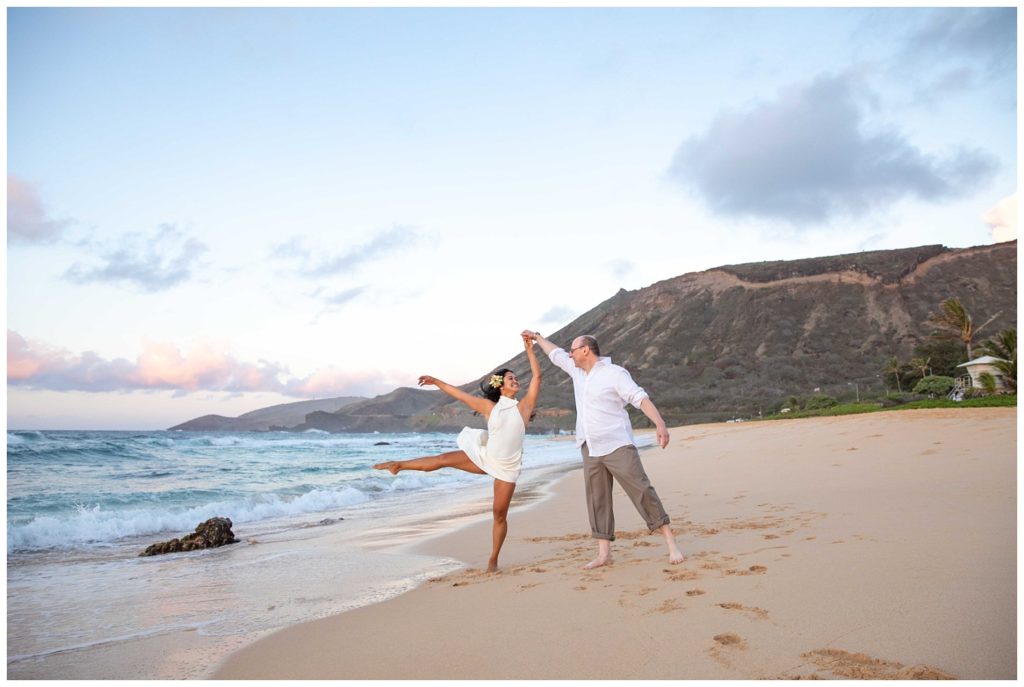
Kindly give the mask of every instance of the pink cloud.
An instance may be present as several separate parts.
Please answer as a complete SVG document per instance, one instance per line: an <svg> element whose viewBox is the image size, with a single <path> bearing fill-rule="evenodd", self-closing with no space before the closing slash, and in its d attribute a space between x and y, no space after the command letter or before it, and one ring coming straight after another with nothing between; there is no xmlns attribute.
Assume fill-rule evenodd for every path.
<svg viewBox="0 0 1024 687"><path fill-rule="evenodd" d="M982 216L982 220L990 225L992 232L992 241L997 242L1003 242L1017 239L1017 194L1014 193L1002 199L993 207Z"/></svg>
<svg viewBox="0 0 1024 687"><path fill-rule="evenodd" d="M66 220L55 220L50 218L38 193L31 185L12 175L7 176L7 220L8 238L10 242L33 243L48 243L56 240L70 221Z"/></svg>
<svg viewBox="0 0 1024 687"><path fill-rule="evenodd" d="M329 367L318 370L305 378L292 380L289 384L290 393L305 397L329 397L335 395L374 395L389 390L383 382L381 374L375 371L365 372L352 372L333 367Z"/></svg>
<svg viewBox="0 0 1024 687"><path fill-rule="evenodd" d="M173 390L181 391L272 392L301 397L379 393L386 389L378 372L351 373L334 368L326 368L303 378L293 377L283 365L262 360L255 364L239 360L207 344L200 344L183 353L175 344L145 340L141 353L134 362L121 358L107 360L90 351L80 354L26 339L16 332L8 329L8 384L14 386L61 391L94 391Z"/></svg>

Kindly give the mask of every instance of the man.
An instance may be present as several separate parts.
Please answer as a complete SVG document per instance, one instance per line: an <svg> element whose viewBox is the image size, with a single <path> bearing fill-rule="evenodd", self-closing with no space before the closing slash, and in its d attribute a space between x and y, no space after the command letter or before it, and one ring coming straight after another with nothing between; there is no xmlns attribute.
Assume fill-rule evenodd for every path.
<svg viewBox="0 0 1024 687"><path fill-rule="evenodd" d="M652 532L658 529L666 539L670 563L680 563L684 559L676 544L670 525L670 520L646 474L639 457L625 405L629 403L641 410L655 425L658 442L663 449L669 444L669 434L663 418L645 391L635 383L626 369L612 363L609 357L601 357L596 339L586 335L574 338L568 353L535 332L527 330L522 334L532 336L554 364L570 375L573 381L577 413L576 440L583 457L587 505L593 537L598 540L598 556L583 569L599 568L612 562L610 544L614 539L614 515L612 505L612 478L619 482Z"/></svg>

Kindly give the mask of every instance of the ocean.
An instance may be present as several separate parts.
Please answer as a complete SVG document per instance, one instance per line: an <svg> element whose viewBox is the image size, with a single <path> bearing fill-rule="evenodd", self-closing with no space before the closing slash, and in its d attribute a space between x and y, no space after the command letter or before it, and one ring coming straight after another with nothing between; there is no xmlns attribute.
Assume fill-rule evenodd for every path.
<svg viewBox="0 0 1024 687"><path fill-rule="evenodd" d="M492 479L446 468L432 473L403 472L396 476L370 468L375 462L406 459L455 449L454 434L391 434L8 431L7 438L8 675L13 678L54 655L189 629L209 636L250 637L277 628L384 600L461 566L460 561L419 555L402 546L490 511ZM579 465L579 454L569 438L527 435L524 448L524 471L512 506L529 500L546 482ZM192 532L198 523L215 516L229 517L240 543L216 549L140 558L138 554L148 545ZM485 562L490 542L481 541L481 563Z"/></svg>

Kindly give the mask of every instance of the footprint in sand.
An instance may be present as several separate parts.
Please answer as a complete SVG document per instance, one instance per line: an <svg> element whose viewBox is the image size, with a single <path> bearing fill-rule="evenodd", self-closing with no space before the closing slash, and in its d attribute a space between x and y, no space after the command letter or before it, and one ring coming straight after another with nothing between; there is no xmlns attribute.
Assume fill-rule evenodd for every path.
<svg viewBox="0 0 1024 687"><path fill-rule="evenodd" d="M767 611L758 607L747 607L742 604L735 602L718 603L716 605L726 610L735 611L739 611L750 617L758 619L767 619L768 615Z"/></svg>
<svg viewBox="0 0 1024 687"><path fill-rule="evenodd" d="M693 589L686 591L687 596L695 596L702 595L706 593L704 590L698 589Z"/></svg>
<svg viewBox="0 0 1024 687"><path fill-rule="evenodd" d="M742 638L734 633L723 633L713 637L714 641L723 646L733 646L742 644Z"/></svg>
<svg viewBox="0 0 1024 687"><path fill-rule="evenodd" d="M686 610L684 606L674 599L667 599L661 604L650 611L663 614L682 610Z"/></svg>
<svg viewBox="0 0 1024 687"><path fill-rule="evenodd" d="M724 633L713 636L714 643L707 652L719 663L727 667L731 664L726 658L725 654L730 652L747 648L745 644L740 636L734 633Z"/></svg>
<svg viewBox="0 0 1024 687"><path fill-rule="evenodd" d="M668 581L690 581L698 578L700 576L697 572L684 569L679 570L667 569L663 569L663 572L667 574Z"/></svg>
<svg viewBox="0 0 1024 687"><path fill-rule="evenodd" d="M808 678L817 679L834 677L841 679L876 680L882 679L909 680L957 679L954 676L932 667L924 665L905 666L901 663L874 658L863 653L855 653L839 649L825 648L801 654L803 658L816 666L820 670L825 671L825 676L816 672L809 675L785 676L779 679Z"/></svg>

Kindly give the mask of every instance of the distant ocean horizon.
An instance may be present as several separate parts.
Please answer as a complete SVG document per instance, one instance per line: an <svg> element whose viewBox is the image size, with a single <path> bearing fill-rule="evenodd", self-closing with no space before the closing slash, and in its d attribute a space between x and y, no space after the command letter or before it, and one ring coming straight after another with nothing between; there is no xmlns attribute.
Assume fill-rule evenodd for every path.
<svg viewBox="0 0 1024 687"><path fill-rule="evenodd" d="M213 635L247 635L382 600L461 564L367 545L366 533L457 511L470 503L489 504L492 479L455 470L391 474L371 469L374 463L438 453L456 448L452 433L348 434L269 432L7 431L8 664L44 659L50 654L185 629ZM542 484L580 462L574 442L563 437L527 435L524 447L524 469L519 494L531 484ZM212 550L138 558L148 544L188 534L201 522L213 516L229 517L240 543ZM481 541L482 556L490 544Z"/></svg>

